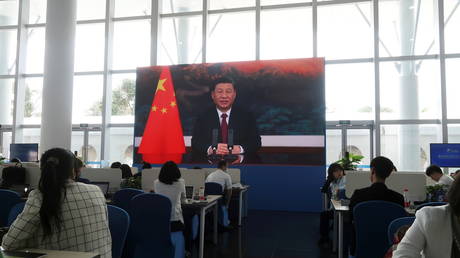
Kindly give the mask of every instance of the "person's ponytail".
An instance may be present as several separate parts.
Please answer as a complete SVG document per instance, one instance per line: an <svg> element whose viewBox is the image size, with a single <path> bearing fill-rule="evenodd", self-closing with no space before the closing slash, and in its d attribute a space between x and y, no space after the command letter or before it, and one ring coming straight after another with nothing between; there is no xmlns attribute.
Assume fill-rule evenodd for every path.
<svg viewBox="0 0 460 258"><path fill-rule="evenodd" d="M62 209L62 202L66 196L66 184L73 174L74 158L72 153L66 150L58 148L54 148L49 150L43 154L40 161L41 167L41 177L39 183L39 189L43 198L40 210L40 219L43 230L44 237L51 235L55 229L57 232L61 228L62 216L61 207Z"/></svg>

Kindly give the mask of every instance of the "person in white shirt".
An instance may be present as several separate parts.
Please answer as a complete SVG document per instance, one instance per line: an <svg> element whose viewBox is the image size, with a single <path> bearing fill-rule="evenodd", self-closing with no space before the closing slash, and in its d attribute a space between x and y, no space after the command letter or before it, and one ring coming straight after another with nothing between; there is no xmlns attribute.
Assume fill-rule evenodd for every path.
<svg viewBox="0 0 460 258"><path fill-rule="evenodd" d="M2 248L9 250L29 248L86 252L96 252L103 258L108 258L112 257L111 251L112 243L109 227L106 199L98 186L75 182L74 166L75 158L74 154L67 150L59 148L53 148L43 154L40 161L41 174L38 189L31 191L23 211L12 224L7 234L3 237Z"/></svg>
<svg viewBox="0 0 460 258"><path fill-rule="evenodd" d="M455 180L451 177L447 175L444 175L441 168L439 166L435 165L430 165L426 170L426 175L432 179L437 182L437 184L445 185L448 187L450 187L454 181Z"/></svg>
<svg viewBox="0 0 460 258"><path fill-rule="evenodd" d="M206 182L212 182L220 184L222 187L223 192L224 190L225 206L228 208L231 199L232 191L232 183L230 175L226 172L228 167L227 163L225 160L221 160L218 164L217 170L209 174L207 178L206 177Z"/></svg>
<svg viewBox="0 0 460 258"><path fill-rule="evenodd" d="M393 253L393 258L443 258L460 257L460 180L456 179L452 185L448 193L448 204L441 206L430 206L424 207L417 212L415 221L402 239L397 248Z"/></svg>

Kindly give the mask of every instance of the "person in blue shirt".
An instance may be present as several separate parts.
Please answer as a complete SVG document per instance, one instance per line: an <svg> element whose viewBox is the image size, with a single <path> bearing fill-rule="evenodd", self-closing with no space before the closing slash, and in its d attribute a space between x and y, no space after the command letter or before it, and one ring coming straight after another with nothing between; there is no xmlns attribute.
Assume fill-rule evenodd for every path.
<svg viewBox="0 0 460 258"><path fill-rule="evenodd" d="M338 197L343 193L345 189L345 185L346 181L345 172L342 166L338 163L334 163L329 166L327 178L321 190L321 191L327 195L328 201L334 196L338 195ZM333 210L328 209L320 213L320 239L318 243L319 245L324 246L328 245L330 242L329 236L330 222L333 217Z"/></svg>

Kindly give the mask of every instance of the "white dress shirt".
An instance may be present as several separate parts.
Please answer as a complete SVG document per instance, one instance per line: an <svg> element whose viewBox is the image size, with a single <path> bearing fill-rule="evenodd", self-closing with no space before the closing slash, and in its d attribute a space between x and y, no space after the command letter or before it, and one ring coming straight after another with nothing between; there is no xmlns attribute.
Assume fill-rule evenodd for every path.
<svg viewBox="0 0 460 258"><path fill-rule="evenodd" d="M172 204L171 211L171 221L179 221L184 222L181 208L181 204L182 200L185 200L185 180L181 178L177 181L170 185L163 183L156 179L154 183L154 189L155 193L161 194L169 198Z"/></svg>
<svg viewBox="0 0 460 258"><path fill-rule="evenodd" d="M449 187L451 186L454 181L455 180L451 177L447 175L442 175L438 182L436 183L438 184L447 185Z"/></svg>
<svg viewBox="0 0 460 258"><path fill-rule="evenodd" d="M206 182L212 182L217 183L221 185L223 190L230 189L232 188L232 185L231 176L227 173L220 169L217 169L217 170L208 175L207 179L206 177Z"/></svg>
<svg viewBox="0 0 460 258"><path fill-rule="evenodd" d="M17 218L11 226L8 232L3 238L2 247L7 250L30 248L54 250L60 250L98 253L102 258L112 258L111 252L112 244L109 228L106 200L103 194L98 186L76 182L72 182L67 185L66 192L66 196L62 203L61 212L61 229L57 233L55 229L50 236L43 239L43 230L41 226L39 211L42 203L42 193L38 190L31 191L28 198L23 211Z"/></svg>

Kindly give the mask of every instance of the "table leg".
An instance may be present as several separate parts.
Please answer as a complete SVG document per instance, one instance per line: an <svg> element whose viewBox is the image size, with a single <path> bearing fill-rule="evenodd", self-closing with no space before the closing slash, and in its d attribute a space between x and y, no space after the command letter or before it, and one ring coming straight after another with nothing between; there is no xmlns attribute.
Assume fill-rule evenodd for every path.
<svg viewBox="0 0 460 258"><path fill-rule="evenodd" d="M238 226L241 226L242 222L243 208L243 192L240 192L239 195L239 203L238 207L239 205L238 216Z"/></svg>
<svg viewBox="0 0 460 258"><path fill-rule="evenodd" d="M201 208L200 211L200 226L199 235L200 233L199 240L199 258L203 258L204 256L204 243L205 225L205 218L206 212L204 208Z"/></svg>
<svg viewBox="0 0 460 258"><path fill-rule="evenodd" d="M214 210L213 214L214 220L214 227L213 232L214 230L213 242L216 246L217 245L218 237L218 228L217 230L218 224L218 205L217 201L214 205Z"/></svg>
<svg viewBox="0 0 460 258"><path fill-rule="evenodd" d="M343 258L343 216L342 212L339 212L338 215L338 258Z"/></svg>
<svg viewBox="0 0 460 258"><path fill-rule="evenodd" d="M337 247L338 231L337 226L338 228L338 220L337 216L339 215L337 213L334 209L333 220L333 252L335 252L337 251Z"/></svg>

